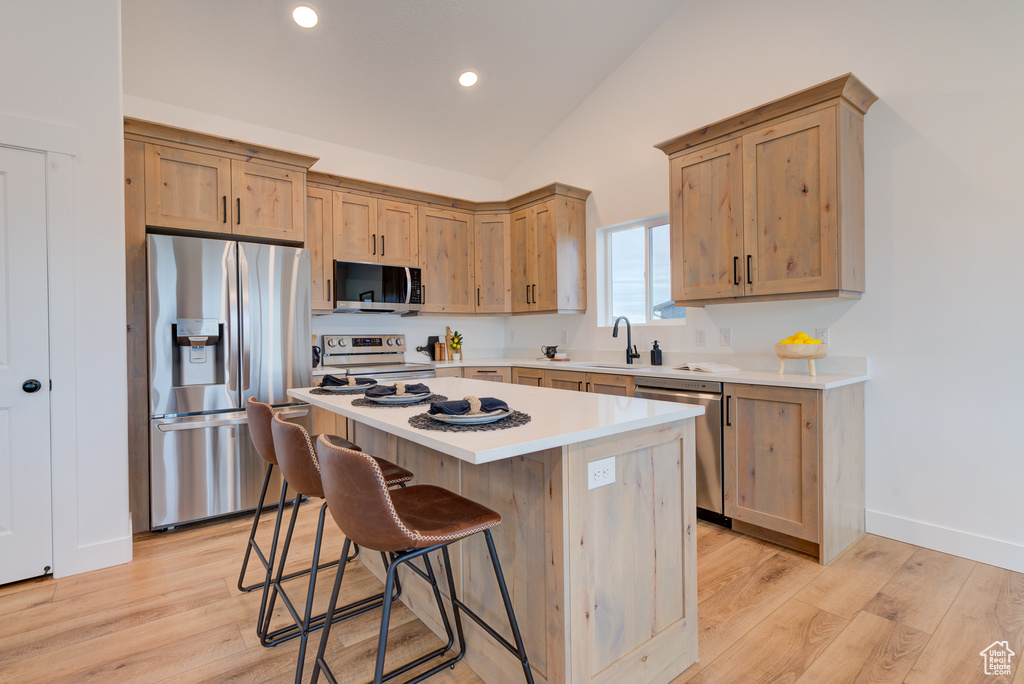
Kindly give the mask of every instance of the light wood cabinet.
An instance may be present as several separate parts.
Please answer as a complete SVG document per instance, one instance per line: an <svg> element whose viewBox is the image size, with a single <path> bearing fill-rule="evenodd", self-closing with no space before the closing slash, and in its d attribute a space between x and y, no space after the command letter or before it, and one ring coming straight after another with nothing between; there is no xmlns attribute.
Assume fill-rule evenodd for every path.
<svg viewBox="0 0 1024 684"><path fill-rule="evenodd" d="M338 260L365 262L378 262L393 265L418 267L417 205L393 201L355 193L335 191L333 201L335 244L334 258Z"/></svg>
<svg viewBox="0 0 1024 684"><path fill-rule="evenodd" d="M333 227L333 192L310 185L307 189L306 208L306 248L310 250L310 258L312 285L311 303L313 312L331 312L334 306L333 277L334 232Z"/></svg>
<svg viewBox="0 0 1024 684"><path fill-rule="evenodd" d="M620 375L600 373L588 373L586 381L586 391L596 393L630 397L634 396L635 388L635 382L633 376L627 375Z"/></svg>
<svg viewBox="0 0 1024 684"><path fill-rule="evenodd" d="M511 313L511 295L512 257L510 218L508 211L496 213L476 214L474 218L475 278L476 296L475 313Z"/></svg>
<svg viewBox="0 0 1024 684"><path fill-rule="evenodd" d="M549 370L545 372L544 386L556 389L562 389L574 391L585 391L587 379L587 374L582 372Z"/></svg>
<svg viewBox="0 0 1024 684"><path fill-rule="evenodd" d="M512 369L509 367L464 367L462 377L469 379L508 383L512 383Z"/></svg>
<svg viewBox="0 0 1024 684"><path fill-rule="evenodd" d="M291 169L249 161L228 158L199 151L156 144L146 144L146 215L147 225L193 231L199 231L295 242L304 241L305 170Z"/></svg>
<svg viewBox="0 0 1024 684"><path fill-rule="evenodd" d="M515 209L510 215L512 256L511 307L512 313L578 313L586 310L585 198L558 194L552 198Z"/></svg>
<svg viewBox="0 0 1024 684"><path fill-rule="evenodd" d="M514 367L512 370L512 382L515 384L527 385L537 387L545 387L545 371L537 369L529 368Z"/></svg>
<svg viewBox="0 0 1024 684"><path fill-rule="evenodd" d="M475 261L474 236L475 231L473 214L420 206L418 212L419 229L420 261L423 302L422 312L471 313L475 312L477 294L474 284Z"/></svg>
<svg viewBox="0 0 1024 684"><path fill-rule="evenodd" d="M459 367L438 367L435 369L436 377L463 377L463 370Z"/></svg>
<svg viewBox="0 0 1024 684"><path fill-rule="evenodd" d="M626 375L599 373L587 373L576 371L546 370L545 375L545 386L557 389L563 389L630 397L634 396L635 384L632 376Z"/></svg>
<svg viewBox="0 0 1024 684"><path fill-rule="evenodd" d="M415 267L419 266L417 220L418 222L418 207L413 204L381 199L378 202L377 219L378 227L377 231L380 243L380 262L392 265Z"/></svg>
<svg viewBox="0 0 1024 684"><path fill-rule="evenodd" d="M828 390L815 390L725 383L724 387L725 415L723 435L724 514L733 519L733 528L818 556L822 563L828 563L864 531L864 467L863 384L856 384Z"/></svg>
<svg viewBox="0 0 1024 684"><path fill-rule="evenodd" d="M697 305L727 301L817 297L859 297L864 290L863 116L877 97L850 74L657 145L670 156L672 295L678 305Z"/></svg>

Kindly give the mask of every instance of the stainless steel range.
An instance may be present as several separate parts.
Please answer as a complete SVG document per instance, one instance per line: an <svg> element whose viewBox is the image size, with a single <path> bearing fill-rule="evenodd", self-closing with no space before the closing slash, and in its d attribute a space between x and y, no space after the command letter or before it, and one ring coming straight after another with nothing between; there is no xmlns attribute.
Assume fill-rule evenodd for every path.
<svg viewBox="0 0 1024 684"><path fill-rule="evenodd" d="M370 376L377 380L412 380L436 377L435 366L429 363L405 363L406 341L403 335L396 334L384 335L373 334L369 335L322 335L322 366L333 375Z"/></svg>

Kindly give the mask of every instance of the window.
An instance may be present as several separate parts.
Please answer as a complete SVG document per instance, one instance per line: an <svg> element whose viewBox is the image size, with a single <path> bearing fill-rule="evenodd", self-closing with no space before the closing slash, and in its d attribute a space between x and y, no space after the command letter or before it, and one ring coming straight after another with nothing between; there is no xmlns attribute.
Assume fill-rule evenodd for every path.
<svg viewBox="0 0 1024 684"><path fill-rule="evenodd" d="M671 278L669 224L667 214L604 228L598 231L598 263L604 286L598 285L601 298L601 324L610 326L616 317L625 316L634 324L648 324L672 319L679 323L685 323L685 307L675 307L670 294Z"/></svg>

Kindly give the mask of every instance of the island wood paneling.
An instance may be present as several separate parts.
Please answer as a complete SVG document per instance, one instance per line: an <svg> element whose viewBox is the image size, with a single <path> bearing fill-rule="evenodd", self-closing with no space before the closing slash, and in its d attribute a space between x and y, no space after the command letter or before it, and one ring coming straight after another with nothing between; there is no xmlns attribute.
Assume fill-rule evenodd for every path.
<svg viewBox="0 0 1024 684"><path fill-rule="evenodd" d="M692 420L571 445L565 448L569 585L569 621L573 644L568 681L607 683L641 680L653 684L669 682L682 668L697 659L695 508L682 504L695 498L694 431ZM615 483L591 490L587 488L589 462L615 456Z"/></svg>

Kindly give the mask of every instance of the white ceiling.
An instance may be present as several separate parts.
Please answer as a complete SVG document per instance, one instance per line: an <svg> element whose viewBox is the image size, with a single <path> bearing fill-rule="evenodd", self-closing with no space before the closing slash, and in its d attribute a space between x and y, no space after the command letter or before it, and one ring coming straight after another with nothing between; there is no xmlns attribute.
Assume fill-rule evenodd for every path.
<svg viewBox="0 0 1024 684"><path fill-rule="evenodd" d="M123 81L125 93L365 150L500 181L565 118L685 0L317 0L304 4L298 0L122 0ZM321 22L312 30L298 28L289 16L298 3L316 7ZM469 90L457 85L457 76L465 69L477 70L481 81Z"/></svg>

